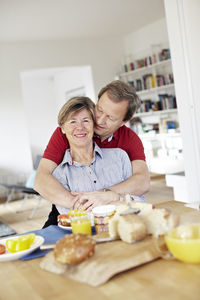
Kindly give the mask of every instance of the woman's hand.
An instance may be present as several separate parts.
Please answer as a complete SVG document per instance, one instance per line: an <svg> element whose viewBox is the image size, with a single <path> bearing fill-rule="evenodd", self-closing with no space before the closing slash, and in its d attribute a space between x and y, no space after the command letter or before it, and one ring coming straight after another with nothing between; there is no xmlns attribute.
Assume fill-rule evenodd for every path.
<svg viewBox="0 0 200 300"><path fill-rule="evenodd" d="M102 205L110 204L110 203L115 201L119 201L119 194L116 193L112 191L104 192L100 191L97 191L93 192L77 193L73 193L71 194L76 195L74 204L73 209L77 209L91 211L94 207Z"/></svg>

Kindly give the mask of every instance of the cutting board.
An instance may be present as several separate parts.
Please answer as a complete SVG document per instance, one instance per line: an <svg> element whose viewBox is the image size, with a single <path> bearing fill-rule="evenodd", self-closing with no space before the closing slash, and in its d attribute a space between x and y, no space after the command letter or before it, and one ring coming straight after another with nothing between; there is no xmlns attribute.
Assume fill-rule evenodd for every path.
<svg viewBox="0 0 200 300"><path fill-rule="evenodd" d="M96 244L95 249L95 253L93 256L81 263L76 265L62 265L56 262L54 258L53 252L48 253L43 259L40 264L41 268L54 273L61 274L64 276L77 281L86 283L93 286L97 286L103 284L116 274L121 272L152 261L158 258L159 254L156 250L153 239L150 235L143 240L132 244L126 243L120 240L98 244Z"/></svg>

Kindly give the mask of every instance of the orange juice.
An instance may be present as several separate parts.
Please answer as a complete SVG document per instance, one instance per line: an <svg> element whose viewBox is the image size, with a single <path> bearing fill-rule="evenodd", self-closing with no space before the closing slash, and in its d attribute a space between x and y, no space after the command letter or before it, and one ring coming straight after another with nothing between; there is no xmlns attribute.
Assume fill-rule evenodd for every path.
<svg viewBox="0 0 200 300"><path fill-rule="evenodd" d="M75 233L81 233L91 235L92 233L91 226L91 222L89 218L85 217L79 217L81 218L76 217L78 218L73 218L71 223L72 227L72 232Z"/></svg>

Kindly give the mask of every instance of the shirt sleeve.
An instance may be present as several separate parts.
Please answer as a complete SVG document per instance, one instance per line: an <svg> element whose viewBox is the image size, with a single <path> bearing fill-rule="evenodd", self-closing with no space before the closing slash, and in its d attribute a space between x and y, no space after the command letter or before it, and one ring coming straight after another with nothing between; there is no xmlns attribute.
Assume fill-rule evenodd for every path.
<svg viewBox="0 0 200 300"><path fill-rule="evenodd" d="M145 162L145 157L144 148L141 140L138 135L129 128L128 129L126 133L125 141L123 149L124 150L126 151L131 161L138 160L144 160Z"/></svg>
<svg viewBox="0 0 200 300"><path fill-rule="evenodd" d="M65 135L62 132L60 127L57 127L57 128L52 135L46 148L44 152L43 157L44 158L54 161L57 165L60 164L63 158L65 151L69 148L69 144L67 139Z"/></svg>

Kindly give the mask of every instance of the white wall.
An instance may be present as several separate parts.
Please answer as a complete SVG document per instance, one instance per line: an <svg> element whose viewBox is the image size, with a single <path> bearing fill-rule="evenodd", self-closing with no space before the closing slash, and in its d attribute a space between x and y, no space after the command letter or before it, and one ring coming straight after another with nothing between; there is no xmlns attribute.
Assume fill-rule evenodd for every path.
<svg viewBox="0 0 200 300"><path fill-rule="evenodd" d="M92 71L90 66L83 66L79 67L71 67L65 68L55 73L54 78L55 93L57 106L58 111L59 111L61 107L65 102L67 100L75 95L77 95L76 89L83 90L85 95L90 98L96 103L96 98L94 88L93 80Z"/></svg>
<svg viewBox="0 0 200 300"><path fill-rule="evenodd" d="M66 101L66 92L70 92L77 88L83 87L84 93L92 99L95 99L95 95L94 90L91 69L88 65L81 67L77 67L59 68L39 70L27 72L23 72L21 75L23 96L25 112L27 122L26 122L28 130L31 150L33 161L35 161L37 155L42 155L50 136L58 125L57 122L57 118L59 110Z"/></svg>
<svg viewBox="0 0 200 300"><path fill-rule="evenodd" d="M29 135L24 110L24 106L21 88L20 77L20 72L38 69L90 65L92 69L95 91L96 96L101 87L114 78L119 65L123 50L122 45L121 38L106 38L108 39L78 40L46 41L11 43L0 43L0 139L0 181L6 181L5 175L24 173L26 176L32 169L32 161L31 157ZM12 181L18 180L13 176ZM38 124L41 124L41 120L38 120Z"/></svg>
<svg viewBox="0 0 200 300"><path fill-rule="evenodd" d="M141 58L146 56L147 55L151 54L152 48L152 46L159 45L160 45L161 48L168 47L168 36L166 22L165 18L163 18L136 31L129 34L124 37L124 53L126 57L133 56L133 59ZM125 56L124 59L126 59Z"/></svg>
<svg viewBox="0 0 200 300"><path fill-rule="evenodd" d="M42 149L44 149L50 135L55 129L57 126L56 118L57 116L57 109L55 100L54 81L53 76L49 76L46 71L42 72L41 72L22 73L22 91L23 95L24 109L26 117L26 127L28 131L29 137L29 146L31 151L31 155L34 161L36 155L42 155Z"/></svg>

